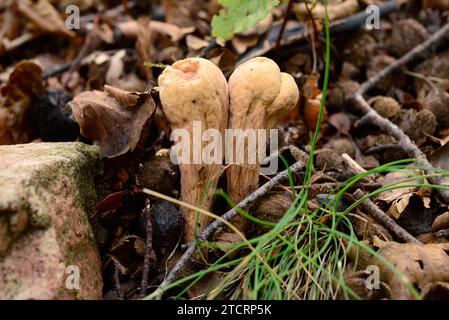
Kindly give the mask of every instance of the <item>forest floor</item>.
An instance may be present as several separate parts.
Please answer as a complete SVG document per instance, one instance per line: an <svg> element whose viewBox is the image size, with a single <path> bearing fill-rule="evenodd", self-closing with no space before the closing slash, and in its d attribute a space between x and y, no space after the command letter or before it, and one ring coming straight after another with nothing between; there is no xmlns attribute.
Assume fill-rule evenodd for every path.
<svg viewBox="0 0 449 320"><path fill-rule="evenodd" d="M210 23L221 8L217 0L154 1L20 0L0 3L0 145L43 142L76 141L98 145L104 164L103 193L96 207L95 217L106 236L98 246L103 263L104 299L178 298L210 299L449 299L449 97L449 0L396 1L356 0L330 0L327 9L319 2L305 6L303 1L284 1L281 5L262 9L267 0L258 3L263 20L255 26L245 29L245 20L234 18L235 28L231 30ZM279 69L289 75L295 85L288 97L296 97L292 106L272 127L278 134L278 152L269 156L280 163L275 174L259 174L258 165L233 177L231 167L238 165L208 166L212 175L205 180L203 170L172 163L170 132L178 126L167 112L169 103L175 106L174 115L182 114L185 99L198 98L198 108L215 103L211 97L220 86L221 76L201 83L211 92L182 91L173 99L164 95L161 75L176 67L169 67L180 60L198 57L211 61L223 75L225 87L233 72L262 56L272 59L278 66L276 82L264 71L248 85L244 82L230 85L230 123L236 120L233 95L252 87L254 106L277 87L276 96L282 90ZM200 229L188 225L187 213L197 213ZM228 114L228 90L219 108ZM227 42L211 35L230 33ZM214 128L207 112L202 123ZM186 77L197 77L196 71L184 70ZM233 197L233 184L244 196ZM199 188L207 202L193 194ZM195 120L196 108L185 112ZM256 182L251 185L251 170L256 172ZM241 123L252 121L248 112ZM184 68L195 68L199 60ZM263 108L274 105L274 98ZM268 120L276 116L263 113Z"/></svg>

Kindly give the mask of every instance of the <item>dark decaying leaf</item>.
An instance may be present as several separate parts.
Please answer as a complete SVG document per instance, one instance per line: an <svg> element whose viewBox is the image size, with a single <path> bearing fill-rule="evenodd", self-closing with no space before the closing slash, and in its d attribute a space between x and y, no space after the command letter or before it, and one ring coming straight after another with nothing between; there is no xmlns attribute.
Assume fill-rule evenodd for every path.
<svg viewBox="0 0 449 320"><path fill-rule="evenodd" d="M374 247L378 248L378 252L405 276L405 278L401 277L393 270L386 265L378 257L371 257L363 252L359 252L360 256L361 268L371 265L379 267L380 275L380 281L385 282L391 290L391 299L412 299L413 295L404 281L405 280L416 288L418 292L422 292L424 296L429 295L436 299L435 294L440 293L447 297L447 293L444 289L449 282L449 244L447 243L421 245L412 243L404 243L388 242L382 241L376 238L374 242ZM442 288L441 283L445 284Z"/></svg>
<svg viewBox="0 0 449 320"><path fill-rule="evenodd" d="M43 141L51 142L66 141L75 141L79 135L79 125L73 121L71 109L66 107L66 104L73 98L63 90L49 88L41 95L35 99L33 101L30 107L28 118L29 118L29 123L32 128L35 137L39 137Z"/></svg>
<svg viewBox="0 0 449 320"><path fill-rule="evenodd" d="M130 151L134 150L139 140L144 125L153 114L155 110L155 104L150 94L146 93L129 92L108 86L105 86L105 92L97 91L86 91L77 95L70 103L73 113L74 120L80 125L80 131L83 136L94 141L100 148L100 152L101 156L110 158L118 156Z"/></svg>
<svg viewBox="0 0 449 320"><path fill-rule="evenodd" d="M74 37L75 33L67 28L63 19L59 16L58 12L48 0L39 0L35 1L25 0L17 0L17 8L20 14L24 16L33 26L36 29L37 33L53 33L63 35L69 37Z"/></svg>
<svg viewBox="0 0 449 320"><path fill-rule="evenodd" d="M18 63L10 75L7 83L0 88L0 144L11 144L28 142L29 137L26 127L26 118L32 99L42 94L44 90L44 84L42 80L42 68L36 63L30 60L25 60Z"/></svg>
<svg viewBox="0 0 449 320"><path fill-rule="evenodd" d="M449 170L449 143L446 143L446 144L436 150L433 153L429 159L432 165L436 168L444 169L445 170Z"/></svg>
<svg viewBox="0 0 449 320"><path fill-rule="evenodd" d="M113 261L115 265L123 275L133 275L138 269L141 263L145 244L144 240L134 235L127 235L115 241L109 253L109 258ZM151 250L150 257L150 264L154 264L156 259L154 254Z"/></svg>
<svg viewBox="0 0 449 320"><path fill-rule="evenodd" d="M352 124L351 120L348 114L343 112L340 112L332 114L327 121L340 133L344 135L349 135L349 132L351 128Z"/></svg>

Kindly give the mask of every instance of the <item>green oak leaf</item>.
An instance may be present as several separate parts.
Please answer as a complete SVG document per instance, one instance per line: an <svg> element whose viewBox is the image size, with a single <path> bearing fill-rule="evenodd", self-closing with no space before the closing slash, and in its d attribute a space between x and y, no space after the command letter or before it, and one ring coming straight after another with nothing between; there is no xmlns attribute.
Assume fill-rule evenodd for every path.
<svg viewBox="0 0 449 320"><path fill-rule="evenodd" d="M218 38L229 40L236 33L242 32L256 25L265 18L273 8L279 4L279 0L218 0L223 7L218 14L213 18L211 23L212 27L212 36Z"/></svg>

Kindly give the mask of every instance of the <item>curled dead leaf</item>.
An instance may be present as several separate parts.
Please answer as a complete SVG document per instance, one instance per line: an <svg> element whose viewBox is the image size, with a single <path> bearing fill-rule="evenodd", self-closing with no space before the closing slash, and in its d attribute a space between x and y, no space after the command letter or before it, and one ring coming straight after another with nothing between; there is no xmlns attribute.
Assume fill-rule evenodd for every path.
<svg viewBox="0 0 449 320"><path fill-rule="evenodd" d="M42 94L45 88L42 78L42 68L36 62L29 60L24 60L16 65L9 77L8 82L0 88L0 144L11 144L28 142L28 136L26 124L26 118L32 99Z"/></svg>
<svg viewBox="0 0 449 320"><path fill-rule="evenodd" d="M429 286L433 286L437 283L449 283L449 244L431 244L421 245L409 243L403 244L392 242L385 242L377 239L374 244L379 248L378 253L380 254L397 268L406 277L407 281L411 284L419 291L429 290ZM389 285L392 295L392 299L412 299L413 297L406 283L397 274L374 256L368 264L379 266L380 272L380 279Z"/></svg>
<svg viewBox="0 0 449 320"><path fill-rule="evenodd" d="M318 86L319 76L315 75L310 75L303 86L301 92L301 97L303 102L304 100L303 112L306 124L310 129L314 130L316 127L319 115L321 103L322 93ZM327 121L327 111L324 107L323 121Z"/></svg>
<svg viewBox="0 0 449 320"><path fill-rule="evenodd" d="M134 149L139 141L142 129L156 109L154 101L149 93L144 93L130 92L109 86L105 86L105 92L97 91L86 91L79 94L69 103L72 109L74 119L80 126L80 131L83 136L94 141L100 148L100 156L105 157L112 158L123 154Z"/></svg>
<svg viewBox="0 0 449 320"><path fill-rule="evenodd" d="M48 0L39 0L35 1L27 0L17 0L17 6L18 12L26 18L33 26L37 32L44 33L53 33L63 35L69 37L74 37L75 33L67 28L65 25L64 20L60 17L58 12Z"/></svg>

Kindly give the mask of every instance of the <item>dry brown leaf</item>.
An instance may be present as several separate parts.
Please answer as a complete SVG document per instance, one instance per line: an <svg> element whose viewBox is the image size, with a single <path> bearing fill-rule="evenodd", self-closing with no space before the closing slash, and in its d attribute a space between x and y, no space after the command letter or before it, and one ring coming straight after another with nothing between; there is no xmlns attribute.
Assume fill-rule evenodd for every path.
<svg viewBox="0 0 449 320"><path fill-rule="evenodd" d="M223 279L226 275L226 273L215 271L209 273L205 276L200 279L195 285L188 290L188 296L192 299L197 299L202 297L205 298L204 295L208 293L216 287ZM224 299L227 297L222 293L214 299Z"/></svg>
<svg viewBox="0 0 449 320"><path fill-rule="evenodd" d="M214 239L216 243L220 250L226 253L230 251L234 246L235 244L240 242L242 241L241 237L237 234L233 232L225 232L218 234Z"/></svg>
<svg viewBox="0 0 449 320"><path fill-rule="evenodd" d="M238 54L242 54L246 52L248 48L253 47L257 44L259 40L259 36L252 36L248 37L238 36L234 36L231 40L231 42Z"/></svg>
<svg viewBox="0 0 449 320"><path fill-rule="evenodd" d="M142 95L141 93L127 91L107 85L104 86L104 91L114 98L121 104L127 107L134 107L138 105L139 99L141 99Z"/></svg>
<svg viewBox="0 0 449 320"><path fill-rule="evenodd" d="M339 133L349 136L349 130L351 129L352 123L352 122L348 114L344 112L339 112L331 115L328 120L329 124L330 124L335 128L336 128Z"/></svg>
<svg viewBox="0 0 449 320"><path fill-rule="evenodd" d="M118 80L122 75L124 71L124 61L123 61L126 55L126 50L122 49L113 54L110 60L109 66L105 76L106 83L111 84Z"/></svg>
<svg viewBox="0 0 449 320"><path fill-rule="evenodd" d="M404 195L403 195L399 198L394 200L387 212L387 214L395 218L396 219L398 219L405 210L409 204L410 200L410 199L413 195L413 193L408 193Z"/></svg>
<svg viewBox="0 0 449 320"><path fill-rule="evenodd" d="M378 252L404 274L410 284L412 284L420 291L424 291L424 289L439 283L449 283L449 244L431 244L421 245L409 243L403 244L392 242L386 242L376 239L374 245L379 248ZM369 264L378 266L380 270L380 279L389 285L392 295L392 299L412 299L413 297L410 291L401 278L377 258L373 257L368 263Z"/></svg>
<svg viewBox="0 0 449 320"><path fill-rule="evenodd" d="M448 10L449 8L449 0L422 0L423 7L427 9L428 8L444 10Z"/></svg>
<svg viewBox="0 0 449 320"><path fill-rule="evenodd" d="M195 27L189 27L183 28L179 27L176 25L164 22L158 21L151 21L150 23L150 27L152 32L156 32L162 34L168 35L171 39L173 42L177 42L183 38L188 34L192 33L195 29Z"/></svg>
<svg viewBox="0 0 449 320"><path fill-rule="evenodd" d="M308 76L306 81L302 88L301 95L304 102L303 112L306 124L310 129L314 130L316 127L320 110L321 101L321 97L322 93L318 86L319 76L315 75ZM327 121L327 112L325 107L323 117L323 121Z"/></svg>
<svg viewBox="0 0 449 320"><path fill-rule="evenodd" d="M349 16L359 11L359 4L357 0L344 0L343 2L333 3L329 4L327 10L328 18L332 21L344 18ZM319 20L324 20L326 13L326 9L322 4L318 2L313 8L311 3L308 4L309 10L311 10L313 18ZM305 3L299 3L294 5L294 11L299 20L303 21L308 20L309 14Z"/></svg>
<svg viewBox="0 0 449 320"><path fill-rule="evenodd" d="M199 50L207 46L210 43L200 38L190 34L186 36L186 43L189 48L193 50Z"/></svg>
<svg viewBox="0 0 449 320"><path fill-rule="evenodd" d="M419 210L429 209L431 200L430 197L431 193L431 189L411 186L406 185L420 184L424 183L424 179L414 178L410 177L412 173L398 172L391 172L386 175L382 184L385 186L393 185L398 186L404 185L405 186L383 192L378 195L377 200L390 204L387 214L396 219L400 219L402 214L406 212L406 217L400 220L401 223L404 223L411 228L417 230L425 227L427 223L427 213L421 212ZM418 229L414 228L420 224L422 225ZM411 205L412 200L414 200L413 205Z"/></svg>
<svg viewBox="0 0 449 320"><path fill-rule="evenodd" d="M446 212L436 217L432 225L432 231L435 232L445 229L449 229L449 212Z"/></svg>
<svg viewBox="0 0 449 320"><path fill-rule="evenodd" d="M29 60L25 60L16 65L9 77L9 81L0 88L0 144L11 144L28 142L28 137L26 129L26 118L29 107L33 98L42 94L45 88L42 78L42 69L36 62Z"/></svg>
<svg viewBox="0 0 449 320"><path fill-rule="evenodd" d="M449 143L446 143L446 144L434 151L429 159L433 167L446 170L449 170Z"/></svg>
<svg viewBox="0 0 449 320"><path fill-rule="evenodd" d="M74 119L80 126L81 134L85 137L94 141L100 148L100 153L102 157L112 158L133 150L136 146L140 138L141 132L145 124L153 114L156 108L153 99L149 93L143 93L129 92L108 86L105 86L105 92L97 91L86 91L79 94L69 103L72 109Z"/></svg>
<svg viewBox="0 0 449 320"><path fill-rule="evenodd" d="M59 15L55 8L46 0L39 0L35 1L27 0L17 0L17 8L20 13L36 28L38 32L51 33L59 34L70 37L75 37L75 33L66 28L65 24L63 20Z"/></svg>
<svg viewBox="0 0 449 320"><path fill-rule="evenodd" d="M419 181L415 179L410 177L411 173L399 172L391 172L386 175L382 184L386 186L394 184L397 186L415 184L419 183ZM412 186L410 187L406 186L399 188L390 190L382 192L377 196L377 200L380 200L387 203L390 203L406 195L414 192L417 188ZM397 183L402 180L404 180L403 182Z"/></svg>
<svg viewBox="0 0 449 320"><path fill-rule="evenodd" d="M230 50L226 48L220 48L218 49L213 51L209 57L210 60L220 68L223 72L227 72L231 71L235 68L237 60L237 58L235 54Z"/></svg>
<svg viewBox="0 0 449 320"><path fill-rule="evenodd" d="M153 48L152 48L150 23L149 19L145 17L138 20L138 29L136 42L137 58L138 62L137 64L139 69L141 73L145 75L147 81L153 80L153 76L152 72L149 68L145 67L144 63L153 60L151 55Z"/></svg>

